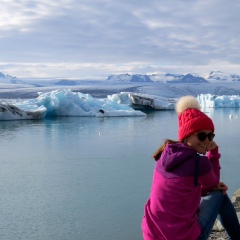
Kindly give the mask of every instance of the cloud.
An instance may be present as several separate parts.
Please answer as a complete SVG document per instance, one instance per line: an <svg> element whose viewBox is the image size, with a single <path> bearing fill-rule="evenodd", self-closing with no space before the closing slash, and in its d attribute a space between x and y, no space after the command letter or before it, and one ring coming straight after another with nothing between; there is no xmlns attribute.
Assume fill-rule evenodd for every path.
<svg viewBox="0 0 240 240"><path fill-rule="evenodd" d="M25 0L19 1L10 0L1 2L0 19L0 46L1 58L0 71L23 77L35 77L45 75L52 77L77 77L82 78L90 76L98 78L114 73L134 72L138 73L151 72L164 70L166 65L173 70L190 69L208 69L213 66L217 70L225 71L229 69L239 73L240 58L238 53L240 46L240 27L238 23L240 19L238 12L240 5L237 1L226 2L222 0L203 1L177 0L170 1L156 0L145 1L141 0L123 1L111 0L61 0L57 1L41 0L29 1Z"/></svg>

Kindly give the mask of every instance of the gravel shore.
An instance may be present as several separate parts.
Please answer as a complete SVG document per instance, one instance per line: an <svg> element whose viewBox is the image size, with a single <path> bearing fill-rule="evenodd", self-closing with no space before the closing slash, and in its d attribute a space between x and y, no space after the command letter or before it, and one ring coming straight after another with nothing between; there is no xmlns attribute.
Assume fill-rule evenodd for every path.
<svg viewBox="0 0 240 240"><path fill-rule="evenodd" d="M219 231L221 232L217 231L213 231L209 237L208 240L227 240L229 239L225 231Z"/></svg>

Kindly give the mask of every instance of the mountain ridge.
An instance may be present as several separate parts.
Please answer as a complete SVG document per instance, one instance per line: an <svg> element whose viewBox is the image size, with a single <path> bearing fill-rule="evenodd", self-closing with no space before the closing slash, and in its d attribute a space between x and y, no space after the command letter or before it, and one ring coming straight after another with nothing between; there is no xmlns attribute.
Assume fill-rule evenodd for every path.
<svg viewBox="0 0 240 240"><path fill-rule="evenodd" d="M240 82L240 75L231 73L227 73L219 71L211 71L210 73L206 74L187 73L187 74L162 73L156 74L145 74L139 75L141 74L135 74L131 75L127 73L125 74L114 75L110 75L107 79L107 81L118 82L132 82L131 80L134 76L135 78L135 82L144 82L142 78L148 79L148 81L144 81L146 82L179 83L202 83L227 81L232 82ZM139 81L136 80L139 79Z"/></svg>
<svg viewBox="0 0 240 240"><path fill-rule="evenodd" d="M223 72L219 71L212 71L209 73L204 74L194 73L181 74L173 73L168 73L164 72L153 74L131 74L127 73L123 74L109 75L105 81L111 83L155 83L153 82L167 83L171 84L172 83L207 83L211 82L214 83L227 82L231 82L240 83L240 74L228 73ZM0 83L19 84L36 85L35 80L29 79L27 82L19 78L10 75L6 75L0 72ZM52 79L52 85L70 86L74 86L79 85L84 81L86 82L88 80L81 80L59 79ZM46 79L46 84L48 82Z"/></svg>

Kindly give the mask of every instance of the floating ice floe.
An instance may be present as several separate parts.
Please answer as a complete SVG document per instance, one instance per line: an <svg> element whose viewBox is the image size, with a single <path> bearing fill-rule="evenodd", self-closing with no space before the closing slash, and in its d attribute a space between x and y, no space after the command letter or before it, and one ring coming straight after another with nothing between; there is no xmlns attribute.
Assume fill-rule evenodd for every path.
<svg viewBox="0 0 240 240"><path fill-rule="evenodd" d="M36 99L32 99L20 101L11 104L7 103L2 103L2 110L0 116L0 120L32 119L36 119L43 118L46 116L53 116L86 117L114 117L137 116L145 116L146 114L140 111L135 110L126 104L121 104L111 100L107 99L97 99L88 94L84 94L79 92L73 92L70 90L56 90L51 92L43 93L39 93L39 95Z"/></svg>
<svg viewBox="0 0 240 240"><path fill-rule="evenodd" d="M240 116L238 115L231 115L230 113L229 118L239 118Z"/></svg>
<svg viewBox="0 0 240 240"><path fill-rule="evenodd" d="M94 98L90 95L79 92L74 92L64 89L66 90L57 90L44 93L39 93L39 95L36 99L22 100L9 103L5 101L0 102L0 120L36 119L40 119L46 117L52 116L87 117L118 117L141 116L147 115L135 108L149 108L159 110L163 110L174 109L177 99L173 98L167 98L159 96L129 92L122 92L118 94L109 95L107 98L101 99ZM228 107L235 108L240 108L240 96L235 95L233 96L219 96L208 94L200 94L197 98L201 107L206 108L224 108ZM237 118L233 115L229 115L229 118Z"/></svg>
<svg viewBox="0 0 240 240"><path fill-rule="evenodd" d="M227 96L228 95L219 96L208 94L199 94L197 98L199 102L201 107L206 108L239 108L240 106L240 97L239 95L235 95Z"/></svg>
<svg viewBox="0 0 240 240"><path fill-rule="evenodd" d="M132 108L143 107L141 108L148 107L158 110L165 109L174 109L178 98L167 98L159 96L147 94L134 93L130 92L121 92L121 93L108 96L108 100L115 101L121 104L129 104L127 105L134 107ZM240 108L240 96L238 95L226 96L227 95L220 96L208 94L201 94L197 96L199 103L202 108Z"/></svg>
<svg viewBox="0 0 240 240"><path fill-rule="evenodd" d="M111 101L115 101L121 104L127 104L133 107L134 108L141 107L139 108L144 108L148 107L154 109L159 109L157 110L164 109L173 109L175 108L175 104L177 99L171 98L167 98L159 96L147 94L143 94L130 92L122 92L118 94L109 95L108 98Z"/></svg>
<svg viewBox="0 0 240 240"><path fill-rule="evenodd" d="M21 120L32 119L40 119L45 117L46 113L46 108L42 107L44 106L39 107L35 105L30 108L32 109L28 109L20 108L17 106L16 105L5 102L1 102L0 105L0 120L18 120L23 119Z"/></svg>

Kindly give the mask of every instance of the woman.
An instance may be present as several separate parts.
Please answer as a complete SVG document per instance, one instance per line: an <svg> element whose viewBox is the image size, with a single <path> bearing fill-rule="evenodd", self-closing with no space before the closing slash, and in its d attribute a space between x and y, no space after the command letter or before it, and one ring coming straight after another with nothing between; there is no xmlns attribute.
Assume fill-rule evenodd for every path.
<svg viewBox="0 0 240 240"><path fill-rule="evenodd" d="M214 135L214 125L211 119L207 115L200 111L200 107L197 99L191 96L186 96L179 99L176 105L176 111L178 114L179 127L178 134L179 141L166 140L164 144L153 156L156 161L151 192L144 209L144 215L142 223L143 236L144 240L197 240L208 239L217 216L219 215L220 220L227 233L231 239L240 239L240 225L234 208L226 192L228 188L224 183L220 182L220 166L219 161L220 155L217 144L213 141Z"/></svg>

